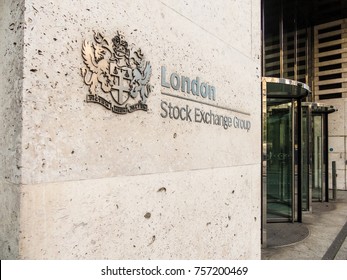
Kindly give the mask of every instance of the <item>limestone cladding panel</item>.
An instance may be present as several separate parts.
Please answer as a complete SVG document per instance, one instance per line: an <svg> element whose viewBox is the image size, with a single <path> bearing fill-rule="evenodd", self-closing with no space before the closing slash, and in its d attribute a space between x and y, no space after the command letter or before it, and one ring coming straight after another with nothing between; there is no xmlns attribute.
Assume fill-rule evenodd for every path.
<svg viewBox="0 0 347 280"><path fill-rule="evenodd" d="M339 146L344 147L344 137L329 137L329 147L334 149L334 151L330 151L329 154L329 183L331 187L332 185L332 161L336 161L336 172L337 176L336 180L338 189L345 190L346 187L345 182L345 160L346 160L345 156L344 149L339 149Z"/></svg>
<svg viewBox="0 0 347 280"><path fill-rule="evenodd" d="M60 181L193 170L253 164L258 164L260 160L260 127L259 10L259 1L138 1L72 1L59 1L27 0L26 5L26 15L25 54L23 116L23 182L27 184ZM119 31L123 32L128 43L142 50L153 69L151 82L153 89L147 101L149 112L140 111L125 115L115 115L99 105L84 102L89 88L84 83L79 70L84 66L81 51L83 40L93 41L93 31L98 31L111 38ZM161 95L162 87L160 83L160 66L166 66L168 73L175 72L193 79L197 77L216 87L216 100L210 103L247 112L250 116ZM171 102L174 106L187 106L232 117L236 116L251 121L252 125L250 132L233 128L226 130L219 126L161 118L161 101ZM191 98L193 96L169 89L169 93Z"/></svg>
<svg viewBox="0 0 347 280"><path fill-rule="evenodd" d="M18 185L4 181L1 181L0 186L0 252L0 259L4 260L7 259L17 259L19 256L19 238L20 227L19 223L20 203L20 189Z"/></svg>
<svg viewBox="0 0 347 280"><path fill-rule="evenodd" d="M178 16L182 16L198 26L204 31L219 40L238 50L243 54L250 57L254 55L259 55L259 42L257 36L260 36L260 0L229 1L213 1L189 0L179 1L161 0L167 7L173 10Z"/></svg>
<svg viewBox="0 0 347 280"><path fill-rule="evenodd" d="M345 170L339 169L337 169L336 172L336 186L338 190L346 190L345 177ZM332 189L332 171L330 167L329 172L329 188Z"/></svg>
<svg viewBox="0 0 347 280"><path fill-rule="evenodd" d="M344 136L330 136L329 139L329 147L330 152L339 153L343 153L344 149L345 149ZM331 149L333 150L330 150Z"/></svg>
<svg viewBox="0 0 347 280"><path fill-rule="evenodd" d="M328 119L329 121L329 136L341 136L346 135L346 127L345 105L346 101L343 99L330 99L323 102L329 105L331 105L335 107L338 111L331 114L330 113Z"/></svg>
<svg viewBox="0 0 347 280"><path fill-rule="evenodd" d="M332 161L336 161L337 184L337 188L343 190L346 188L345 181L344 183L346 168L345 170L346 165L345 163L346 159L345 146L345 137L341 136L332 136L330 137L329 138L329 177L330 175L329 181L330 186L332 186L331 174L332 172Z"/></svg>
<svg viewBox="0 0 347 280"><path fill-rule="evenodd" d="M5 180L14 183L20 182L20 177L21 161L20 157L22 117L22 99L23 77L23 43L24 35L23 30L25 25L23 21L24 17L23 13L24 5L24 1L8 2L10 1L0 1L0 35L2 39L0 46L0 54L1 58L0 71L0 100L1 104L0 109L0 118L1 122L0 129L0 180Z"/></svg>
<svg viewBox="0 0 347 280"><path fill-rule="evenodd" d="M329 178L330 185L332 184L331 177L331 167L332 161L336 161L337 177L336 179L337 183L337 188L344 190L346 189L346 178L345 180L346 172L346 138L347 134L346 125L347 125L346 118L346 107L347 99L331 99L323 101L328 105L333 105L338 111L328 115L329 129ZM331 147L334 151L330 151Z"/></svg>
<svg viewBox="0 0 347 280"><path fill-rule="evenodd" d="M258 175L259 165L191 171L90 180L27 185L23 187L23 210L21 214L22 234L20 242L21 258L26 259L187 259L260 259L260 211L259 206L260 186L260 179Z"/></svg>
<svg viewBox="0 0 347 280"><path fill-rule="evenodd" d="M23 62L23 41L24 17L23 13L24 9L24 1L10 1L0 0L0 36L2 39L0 45L0 55L1 59L0 68L0 142L0 259L12 259L17 258L19 253L18 247L19 219L18 221L20 195L19 184L21 177L21 144L22 110L21 106L22 96Z"/></svg>
<svg viewBox="0 0 347 280"><path fill-rule="evenodd" d="M260 103L259 1L213 1L171 1L73 1L63 0L59 1L27 0L25 18L26 25L24 58L22 168L21 232L19 248L22 259L86 259L110 258L115 259L186 259L260 259L260 253ZM81 69L84 65L81 52L84 39L93 42L93 30L111 38L119 31L123 33L127 42L134 48L141 48L146 60L152 64L152 76L150 82L153 88L147 101L148 112L139 111L125 115L114 114L99 105L85 102L88 89L81 75ZM201 100L197 96L161 87L161 66L166 66L167 73L175 73L194 79L198 77L216 88L216 100L202 100L208 103L244 112L247 115L163 95L160 92ZM247 131L231 127L226 130L219 126L160 117L163 100L175 106L195 108L233 118L237 117L251 122L251 129Z"/></svg>

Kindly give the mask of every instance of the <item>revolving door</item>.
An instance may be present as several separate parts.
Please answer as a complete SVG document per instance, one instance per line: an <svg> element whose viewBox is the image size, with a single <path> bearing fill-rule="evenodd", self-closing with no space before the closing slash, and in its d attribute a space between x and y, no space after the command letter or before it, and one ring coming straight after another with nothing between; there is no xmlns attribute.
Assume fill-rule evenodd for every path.
<svg viewBox="0 0 347 280"><path fill-rule="evenodd" d="M281 222L302 222L302 211L312 211L312 201L328 201L329 197L328 168L328 114L337 110L332 106L322 104L302 101L310 92L309 87L304 84L287 79L273 78L263 78L262 85L262 121L263 127L262 144L262 244L266 247L266 223Z"/></svg>
<svg viewBox="0 0 347 280"><path fill-rule="evenodd" d="M266 223L279 222L293 222L297 221L301 222L302 216L302 202L303 198L302 187L302 181L306 181L305 174L302 170L303 149L307 149L308 145L302 140L303 128L306 129L306 124L302 122L302 99L306 97L310 92L309 87L305 84L291 80L279 78L271 78L265 77L262 81L263 104L262 109L263 128L262 141L262 232L263 245L266 238Z"/></svg>
<svg viewBox="0 0 347 280"><path fill-rule="evenodd" d="M302 120L302 99L306 97L310 91L307 85L292 80L277 78L266 78L263 78L263 170L262 174L263 208L263 219L267 222L288 222L301 221L302 203L302 192L301 188L302 174Z"/></svg>

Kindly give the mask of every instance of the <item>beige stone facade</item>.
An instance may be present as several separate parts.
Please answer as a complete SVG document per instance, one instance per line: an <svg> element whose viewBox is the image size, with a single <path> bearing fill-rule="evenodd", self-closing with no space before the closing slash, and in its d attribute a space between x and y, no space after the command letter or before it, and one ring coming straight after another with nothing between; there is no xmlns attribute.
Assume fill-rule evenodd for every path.
<svg viewBox="0 0 347 280"><path fill-rule="evenodd" d="M338 110L333 114L329 115L329 178L329 182L332 182L332 161L336 161L336 180L337 188L341 190L347 190L346 181L346 149L347 151L346 144L347 135L346 124L346 115L345 115L347 103L347 98L343 98L339 99L332 99L326 100L329 102L322 102L333 106Z"/></svg>
<svg viewBox="0 0 347 280"><path fill-rule="evenodd" d="M1 0L1 38L8 38L0 44L1 55L5 63L1 64L1 143L0 228L0 257L30 259L260 259L260 141L261 137L260 42L260 0L237 1L68 1L50 2L39 0L21 1L15 4ZM122 33L130 48L140 48L151 66L150 93L146 101L147 111L140 110L122 115L114 113L99 104L86 102L90 87L84 81L80 70L85 66L81 52L84 41L95 42L94 31L112 39L118 32ZM173 73L193 80L197 78L215 87L215 101L163 86L161 72L164 65L168 76ZM163 108L169 104L173 107L191 109L191 120L166 116ZM204 112L230 120L230 126L224 128L222 124L197 121L196 112ZM241 120L249 125L247 129L242 129Z"/></svg>

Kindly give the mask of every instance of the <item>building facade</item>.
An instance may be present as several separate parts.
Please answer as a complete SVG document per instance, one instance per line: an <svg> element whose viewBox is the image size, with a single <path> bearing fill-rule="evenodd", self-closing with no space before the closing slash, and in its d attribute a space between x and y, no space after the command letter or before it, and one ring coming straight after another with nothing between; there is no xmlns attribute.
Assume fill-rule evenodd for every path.
<svg viewBox="0 0 347 280"><path fill-rule="evenodd" d="M305 1L287 0L276 1L271 0L263 0L262 5L262 42L263 134L262 203L262 242L266 247L266 228L268 222L302 222L302 213L312 211L312 201L329 201L333 196L332 188L346 190L346 118L345 114L346 88L346 75L345 58L347 50L346 39L346 28L347 10L346 1L334 0Z"/></svg>
<svg viewBox="0 0 347 280"><path fill-rule="evenodd" d="M0 0L1 57L0 94L1 101L0 190L0 257L27 259L260 259L261 178L260 173L261 105L260 1L253 0L243 1L68 1L48 2L40 0L6 1Z"/></svg>
<svg viewBox="0 0 347 280"><path fill-rule="evenodd" d="M284 0L278 1L264 0L262 9L263 19L263 76L289 79L309 85L311 93L305 100L336 107L336 113L329 116L329 149L329 175L331 183L331 162L336 160L337 168L337 185L339 189L346 190L346 166L345 127L346 120L344 107L346 95L345 74L346 76L345 55L347 48L345 38L347 11L347 5L345 1L337 0L322 0L316 1L310 0L301 2L294 0Z"/></svg>

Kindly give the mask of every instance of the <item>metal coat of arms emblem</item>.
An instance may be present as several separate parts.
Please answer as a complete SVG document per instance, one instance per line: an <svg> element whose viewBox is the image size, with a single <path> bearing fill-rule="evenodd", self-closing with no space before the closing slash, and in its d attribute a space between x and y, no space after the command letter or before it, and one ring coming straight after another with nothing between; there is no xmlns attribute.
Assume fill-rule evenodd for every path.
<svg viewBox="0 0 347 280"><path fill-rule="evenodd" d="M152 72L151 64L144 59L144 55L140 49L135 50L129 46L123 35L118 32L112 39L104 37L101 33L94 33L94 42L84 41L82 48L82 55L85 66L81 70L84 81L89 87L89 94L87 94L86 101L99 104L117 114L125 114L140 110L147 111L148 107L146 103L152 88L149 83Z"/></svg>

